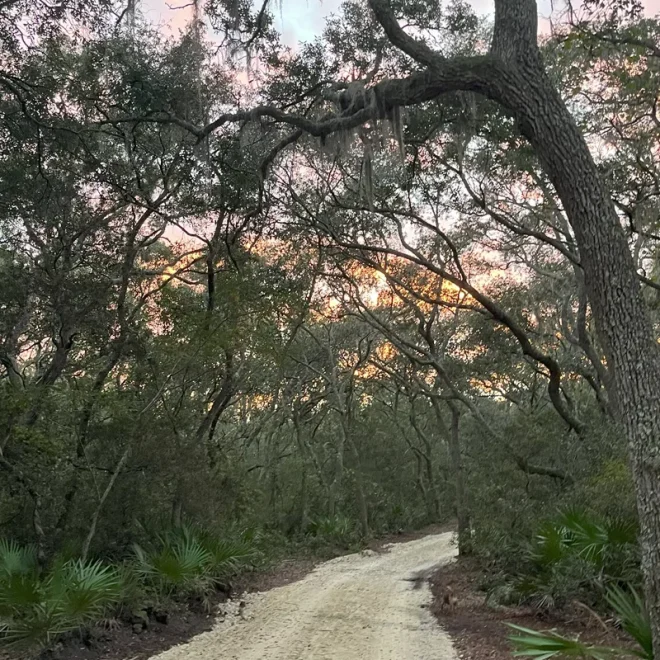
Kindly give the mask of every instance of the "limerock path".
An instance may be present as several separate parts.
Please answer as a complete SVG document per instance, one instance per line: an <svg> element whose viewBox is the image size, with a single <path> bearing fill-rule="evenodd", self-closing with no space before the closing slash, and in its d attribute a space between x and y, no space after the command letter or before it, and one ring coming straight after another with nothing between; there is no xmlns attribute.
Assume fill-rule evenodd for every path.
<svg viewBox="0 0 660 660"><path fill-rule="evenodd" d="M322 564L301 581L248 597L244 615L220 622L211 630L157 656L152 660L457 660L450 639L439 627L428 610L431 596L425 581L417 579L435 566L449 561L455 556L455 549L451 544L451 533L446 533L390 546L379 554L344 556Z"/></svg>

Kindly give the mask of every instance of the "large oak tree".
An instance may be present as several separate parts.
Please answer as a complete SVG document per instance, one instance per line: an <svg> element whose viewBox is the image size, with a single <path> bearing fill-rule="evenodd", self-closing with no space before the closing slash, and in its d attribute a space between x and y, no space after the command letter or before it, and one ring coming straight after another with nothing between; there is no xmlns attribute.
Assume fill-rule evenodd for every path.
<svg viewBox="0 0 660 660"><path fill-rule="evenodd" d="M204 127L196 127L174 117L162 117L188 126L201 139L229 122L266 117L295 127L296 131L284 139L275 149L286 147L306 133L323 138L396 113L397 108L417 105L456 91L473 92L494 101L513 118L521 134L527 139L557 192L574 233L589 299L611 376L609 393L629 444L641 526L641 541L647 601L652 620L655 649L660 649L660 396L660 367L657 344L641 291L639 277L613 202L582 133L547 72L538 43L538 10L536 0L496 0L493 35L488 54L448 58L402 28L395 9L388 0L368 0L369 6L391 44L413 61L413 72L405 77L385 79L364 89L364 93L343 96L342 111L317 119L301 114L293 114L273 105L263 105L249 111L221 115Z"/></svg>

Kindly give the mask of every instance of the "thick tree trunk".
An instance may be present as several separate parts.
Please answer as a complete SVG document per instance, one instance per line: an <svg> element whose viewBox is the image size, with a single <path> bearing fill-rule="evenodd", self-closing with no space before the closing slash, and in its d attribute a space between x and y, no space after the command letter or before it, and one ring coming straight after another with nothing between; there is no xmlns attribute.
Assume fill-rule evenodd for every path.
<svg viewBox="0 0 660 660"><path fill-rule="evenodd" d="M554 90L546 88L542 107L547 109L542 121L537 118L540 113L537 107L535 121L527 127L530 139L537 148L540 157L561 198L576 235L590 301L611 374L609 397L625 432L629 445L640 519L643 568L646 582L647 602L651 614L656 652L660 656L660 367L654 333L644 305L632 257L613 205L600 179L582 136Z"/></svg>
<svg viewBox="0 0 660 660"><path fill-rule="evenodd" d="M642 564L645 580L647 603L651 617L656 655L660 656L660 363L652 326L643 300L633 259L610 196L602 181L584 138L558 93L546 75L540 60L533 56L517 59L516 86L518 93L514 105L521 131L528 138L558 193L575 234L589 298L607 360L609 372L609 396L628 440L641 528ZM536 5L531 0L519 4Z"/></svg>

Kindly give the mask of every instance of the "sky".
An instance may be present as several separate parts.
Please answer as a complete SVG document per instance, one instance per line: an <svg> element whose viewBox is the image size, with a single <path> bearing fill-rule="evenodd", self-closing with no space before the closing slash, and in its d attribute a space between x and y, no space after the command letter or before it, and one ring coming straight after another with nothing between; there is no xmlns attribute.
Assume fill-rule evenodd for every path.
<svg viewBox="0 0 660 660"><path fill-rule="evenodd" d="M302 41L309 41L322 32L325 18L332 13L337 13L342 0L283 0L281 13L276 7L276 27L282 33L284 42L291 47ZM173 10L168 7L189 4L188 0L143 0L141 6L147 18L157 24L166 24L175 32L187 22L190 10ZM494 0L469 0L479 14L486 14L492 12ZM551 0L538 0L540 18L549 17L551 10ZM654 15L660 11L660 0L644 0L647 12ZM273 0L273 4L277 7L277 1Z"/></svg>

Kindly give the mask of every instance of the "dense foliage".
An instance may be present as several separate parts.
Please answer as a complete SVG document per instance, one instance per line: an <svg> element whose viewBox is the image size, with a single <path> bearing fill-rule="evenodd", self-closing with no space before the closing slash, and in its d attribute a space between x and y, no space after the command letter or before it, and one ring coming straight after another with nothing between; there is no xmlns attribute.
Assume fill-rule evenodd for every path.
<svg viewBox="0 0 660 660"><path fill-rule="evenodd" d="M465 91L384 113L379 119L320 139L249 108L273 105L317 118L364 103L370 84L411 73L411 63L386 40L365 3L347 0L319 38L293 51L281 46L269 10L196 2L189 28L168 38L145 23L138 8L99 3L62 3L56 16L31 12L30 2L0 3L0 502L0 632L6 640L43 642L100 619L133 601L209 594L227 575L286 545L350 547L377 534L458 518L460 550L483 558L490 599L556 609L577 598L595 609L623 609L641 588L635 495L604 352L596 331L575 236L551 182L510 116L490 101ZM613 16L609 3L562 15L542 48L549 74L576 118L618 209L655 327L659 321L657 92L660 22L631 11ZM408 16L447 57L480 54L493 26L460 0L409 4ZM13 18L22 12L31 28L21 41ZM221 48L206 35L204 19L224 38Z"/></svg>

